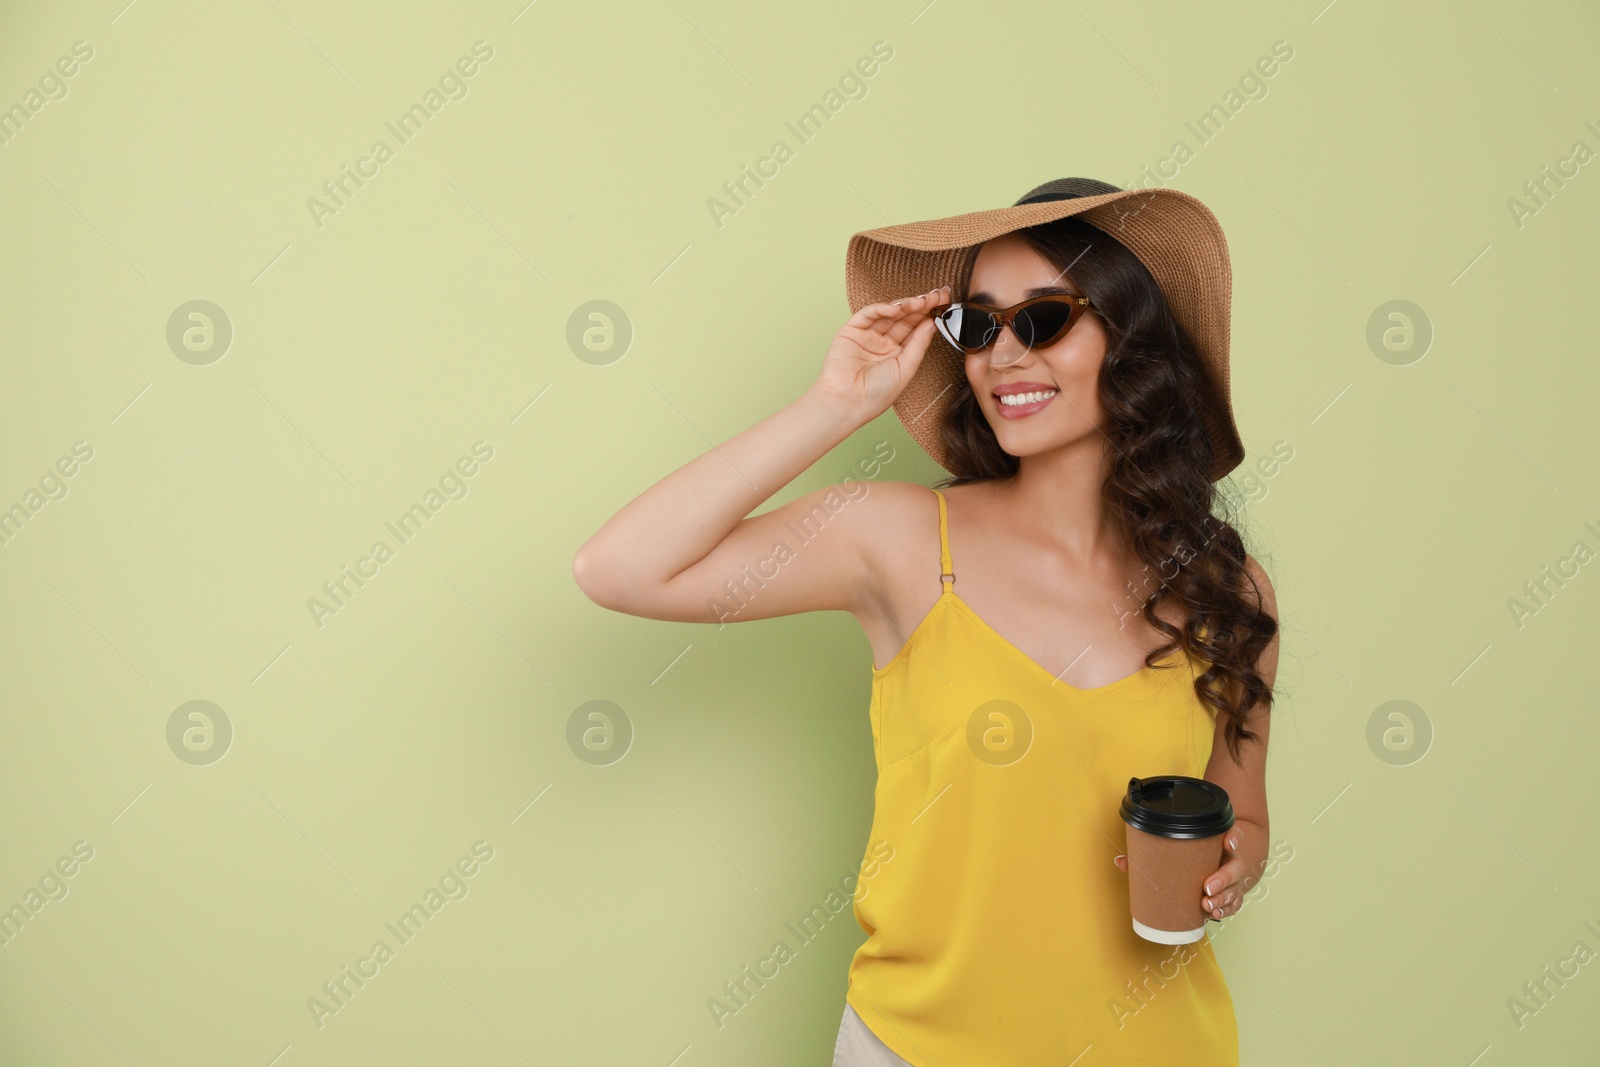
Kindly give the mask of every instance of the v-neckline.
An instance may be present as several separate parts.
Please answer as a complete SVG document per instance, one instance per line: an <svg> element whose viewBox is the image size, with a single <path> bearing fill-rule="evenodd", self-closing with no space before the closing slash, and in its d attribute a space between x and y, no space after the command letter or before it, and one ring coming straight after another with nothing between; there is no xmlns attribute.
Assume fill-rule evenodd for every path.
<svg viewBox="0 0 1600 1067"><path fill-rule="evenodd" d="M1179 661L1183 658L1183 651L1181 647L1159 660L1156 667L1146 665L1131 674L1101 686L1086 688L1078 687L1064 681L1050 672L1013 642L1003 636L952 588L943 591L940 597L952 599L976 625L1014 655L1026 667L1044 678L1049 686L1060 686L1070 693L1087 696L1099 695L1117 690L1161 669L1162 665Z"/></svg>

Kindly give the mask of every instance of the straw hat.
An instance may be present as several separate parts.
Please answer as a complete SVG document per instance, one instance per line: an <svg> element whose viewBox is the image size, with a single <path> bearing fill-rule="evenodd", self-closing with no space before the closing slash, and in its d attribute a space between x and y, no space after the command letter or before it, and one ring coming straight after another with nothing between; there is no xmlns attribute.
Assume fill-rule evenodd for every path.
<svg viewBox="0 0 1600 1067"><path fill-rule="evenodd" d="M959 299L981 243L1019 229L1077 215L1125 245L1150 271L1180 326L1195 346L1223 407L1219 413L1202 404L1201 412L1217 454L1211 480L1221 479L1243 459L1244 451L1233 417L1229 387L1229 322L1231 298L1231 268L1225 237L1216 217L1195 197L1174 189L1125 190L1094 179L1064 177L1032 189L1013 206L863 231L850 237L846 261L846 291L852 313L867 304L895 300L949 283ZM944 416L965 383L964 356L935 332L919 369L893 405L909 434L933 459L948 470L941 432Z"/></svg>

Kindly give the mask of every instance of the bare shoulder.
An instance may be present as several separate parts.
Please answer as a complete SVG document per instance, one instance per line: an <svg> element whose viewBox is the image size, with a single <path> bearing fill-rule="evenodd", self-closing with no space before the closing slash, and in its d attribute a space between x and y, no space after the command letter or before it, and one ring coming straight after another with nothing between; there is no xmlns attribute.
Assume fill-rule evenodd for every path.
<svg viewBox="0 0 1600 1067"><path fill-rule="evenodd" d="M1275 619L1279 616L1274 588L1265 570L1255 557L1246 555L1245 569L1253 582L1260 598L1260 608Z"/></svg>
<svg viewBox="0 0 1600 1067"><path fill-rule="evenodd" d="M863 570L852 610L872 645L876 662L887 662L904 642L904 636L928 611L942 588L939 581L939 534L937 498L928 486L912 482L874 481L857 507L851 535Z"/></svg>
<svg viewBox="0 0 1600 1067"><path fill-rule="evenodd" d="M892 521L909 516L919 505L926 509L934 509L936 505L932 491L925 486L914 483L883 480L849 479L817 492L833 493L848 499L856 524L868 524L881 521Z"/></svg>
<svg viewBox="0 0 1600 1067"><path fill-rule="evenodd" d="M1269 687L1276 683L1282 630L1278 623L1279 611L1273 586L1261 564L1252 556L1247 556L1245 567L1258 591L1260 609L1273 620L1274 632L1259 656L1257 670Z"/></svg>
<svg viewBox="0 0 1600 1067"><path fill-rule="evenodd" d="M855 524L861 532L864 556L879 566L890 566L895 559L915 554L928 542L934 544L933 555L937 560L938 550L937 502L933 492L926 486L917 483L894 481L861 482L866 488L855 517Z"/></svg>
<svg viewBox="0 0 1600 1067"><path fill-rule="evenodd" d="M920 515L924 521L932 521L936 536L936 504L933 494L927 487L913 483L862 479L847 479L809 492L773 511L787 511L803 517L814 513L819 519L825 511L837 525L852 531L851 536L865 548L887 543L909 528L914 528Z"/></svg>
<svg viewBox="0 0 1600 1067"><path fill-rule="evenodd" d="M920 509L925 515L929 509L936 509L935 497L932 490L919 483L885 480L866 483L869 487L868 495L876 498L876 508L881 517L908 517Z"/></svg>
<svg viewBox="0 0 1600 1067"><path fill-rule="evenodd" d="M937 499L926 485L900 481L865 481L856 484L865 491L851 506L850 534L864 569L863 581L869 602L858 605L862 619L877 617L884 611L897 618L915 608L905 602L910 593L925 586L937 592L939 549ZM934 579L930 587L926 581L931 567Z"/></svg>

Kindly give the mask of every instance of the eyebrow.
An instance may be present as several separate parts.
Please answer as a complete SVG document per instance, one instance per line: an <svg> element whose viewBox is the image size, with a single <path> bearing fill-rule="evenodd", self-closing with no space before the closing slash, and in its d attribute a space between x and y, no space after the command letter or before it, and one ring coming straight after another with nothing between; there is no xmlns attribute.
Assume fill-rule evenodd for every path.
<svg viewBox="0 0 1600 1067"><path fill-rule="evenodd" d="M1023 299L1032 299L1039 296L1056 295L1081 296L1082 294L1069 289L1057 286L1035 287L1026 291ZM984 290L967 295L964 299L970 302L994 305L997 303L993 295Z"/></svg>

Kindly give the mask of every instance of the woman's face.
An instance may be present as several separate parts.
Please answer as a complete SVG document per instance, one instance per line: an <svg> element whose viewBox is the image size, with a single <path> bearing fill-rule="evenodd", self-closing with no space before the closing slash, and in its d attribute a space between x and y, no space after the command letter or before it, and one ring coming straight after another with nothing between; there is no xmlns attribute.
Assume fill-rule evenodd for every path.
<svg viewBox="0 0 1600 1067"><path fill-rule="evenodd" d="M1099 399L1098 379L1108 340L1101 321L1090 308L1061 338L1047 348L1027 350L1009 327L1002 329L988 350L965 357L965 375L1003 450L1021 458L1067 446L1098 435L1104 416ZM1050 291L1083 295L1078 285L1015 233L983 243L974 262L967 299L1001 309ZM1002 398L1020 394L1042 394L1034 402L1018 405L1002 403ZM990 357L1004 366L991 366Z"/></svg>

